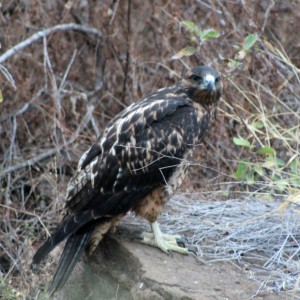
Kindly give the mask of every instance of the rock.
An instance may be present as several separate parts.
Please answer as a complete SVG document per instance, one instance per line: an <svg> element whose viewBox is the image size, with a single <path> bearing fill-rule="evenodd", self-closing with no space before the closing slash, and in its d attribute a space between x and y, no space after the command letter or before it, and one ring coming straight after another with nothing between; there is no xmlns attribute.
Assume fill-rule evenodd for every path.
<svg viewBox="0 0 300 300"><path fill-rule="evenodd" d="M224 263L202 264L192 255L187 256L178 254L168 255L155 248L132 241L128 238L128 233L123 233L118 233L106 237L90 258L86 258L78 264L71 277L60 294L55 299L74 300L78 299L103 300L115 299L128 300L203 300L248 299L257 291L259 284L247 279L246 275L229 264ZM273 294L256 297L255 299L284 299Z"/></svg>

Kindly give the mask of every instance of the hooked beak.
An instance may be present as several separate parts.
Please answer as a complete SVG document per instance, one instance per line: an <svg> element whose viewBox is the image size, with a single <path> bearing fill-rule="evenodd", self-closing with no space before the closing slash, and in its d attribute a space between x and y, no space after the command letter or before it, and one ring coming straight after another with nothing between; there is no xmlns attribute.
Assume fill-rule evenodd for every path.
<svg viewBox="0 0 300 300"><path fill-rule="evenodd" d="M215 90L215 77L213 75L209 74L208 74L204 77L203 82L203 87L208 91L211 93Z"/></svg>

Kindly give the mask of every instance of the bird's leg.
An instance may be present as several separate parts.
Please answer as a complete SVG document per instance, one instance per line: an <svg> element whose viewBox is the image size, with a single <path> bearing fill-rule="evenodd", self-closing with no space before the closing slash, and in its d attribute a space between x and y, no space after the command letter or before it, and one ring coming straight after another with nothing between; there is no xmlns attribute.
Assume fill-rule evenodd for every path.
<svg viewBox="0 0 300 300"><path fill-rule="evenodd" d="M188 254L188 250L184 245L185 243L179 235L173 235L163 234L161 231L157 222L152 222L151 226L153 233L149 233L143 232L141 242L149 245L157 247L163 251L164 252L168 253L173 251L176 252L183 254ZM178 245L183 245L183 247L182 247Z"/></svg>

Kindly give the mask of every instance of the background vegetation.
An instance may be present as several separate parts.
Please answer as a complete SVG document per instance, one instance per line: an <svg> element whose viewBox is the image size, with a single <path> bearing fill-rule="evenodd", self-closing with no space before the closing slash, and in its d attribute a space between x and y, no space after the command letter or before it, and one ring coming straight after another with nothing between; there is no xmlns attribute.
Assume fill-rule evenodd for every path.
<svg viewBox="0 0 300 300"><path fill-rule="evenodd" d="M277 201L282 213L293 204L293 209L298 210L300 193L299 120L300 116L299 91L300 46L298 1L223 1L219 0L201 1L190 0L163 1L114 0L96 1L58 1L13 0L1 2L0 18L0 135L0 283L7 299L23 298L30 294L31 286L39 286L48 279L49 274L37 277L29 269L29 263L40 242L55 226L60 219L66 186L81 154L95 139L105 123L126 106L158 88L174 84L187 68L200 64L213 65L223 76L225 91L219 110L217 120L202 146L198 149L189 178L182 187L183 191L202 193L201 198L212 194L214 199L249 198L250 195L273 203Z"/></svg>

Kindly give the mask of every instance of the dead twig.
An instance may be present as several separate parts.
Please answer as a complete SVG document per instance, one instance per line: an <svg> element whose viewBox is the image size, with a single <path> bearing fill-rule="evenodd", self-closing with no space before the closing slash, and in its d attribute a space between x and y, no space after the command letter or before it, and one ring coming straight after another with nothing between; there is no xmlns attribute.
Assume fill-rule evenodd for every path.
<svg viewBox="0 0 300 300"><path fill-rule="evenodd" d="M27 47L40 39L46 36L55 32L62 31L66 31L71 30L91 35L96 37L97 38L101 38L102 36L101 32L97 29L96 28L90 27L84 25L80 25L72 23L68 23L70 24L62 24L51 27L37 32L25 40L14 46L10 49L0 56L0 64L2 63L15 54L19 52L23 49Z"/></svg>
<svg viewBox="0 0 300 300"><path fill-rule="evenodd" d="M15 82L12 76L8 70L7 68L0 64L0 71L7 80L16 91L16 87Z"/></svg>
<svg viewBox="0 0 300 300"><path fill-rule="evenodd" d="M74 142L74 140L78 137L80 133L87 125L91 120L93 116L91 112L92 108L88 110L86 114L83 118L77 129L68 141L63 144L59 145L55 148L54 149L50 149L40 154L16 164L8 167L0 172L0 178L6 175L26 167L31 166L35 164L40 161L50 157L56 154L62 150L65 147L70 144Z"/></svg>
<svg viewBox="0 0 300 300"><path fill-rule="evenodd" d="M64 74L60 85L58 91L59 96L60 94L63 89L64 88L66 79L70 71L72 65L73 65L75 58L77 54L77 49L75 49L73 53L70 61Z"/></svg>
<svg viewBox="0 0 300 300"><path fill-rule="evenodd" d="M262 27L261 25L261 30L264 31L266 25L268 20L269 15L271 10L275 5L275 1L273 0L271 0L266 10L264 17L264 21Z"/></svg>
<svg viewBox="0 0 300 300"><path fill-rule="evenodd" d="M131 57L130 56L130 51L131 33L131 0L128 1L127 16L127 42L126 61L124 73L123 92L123 102L125 102L124 99L125 101L127 87L128 77L129 70Z"/></svg>
<svg viewBox="0 0 300 300"><path fill-rule="evenodd" d="M57 150L57 148L48 150L43 153L42 153L31 158L23 161L14 165L8 167L0 172L0 177L2 177L10 173L32 165L38 162L54 155L61 149L60 146Z"/></svg>

